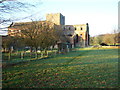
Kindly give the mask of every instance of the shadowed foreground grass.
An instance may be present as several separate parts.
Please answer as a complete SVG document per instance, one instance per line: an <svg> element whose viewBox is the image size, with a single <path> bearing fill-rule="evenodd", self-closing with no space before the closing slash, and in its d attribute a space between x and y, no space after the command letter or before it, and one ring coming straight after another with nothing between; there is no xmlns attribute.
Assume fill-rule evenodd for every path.
<svg viewBox="0 0 120 90"><path fill-rule="evenodd" d="M9 67L10 68L3 68L3 88L117 88L118 86L118 53L117 49L91 49L87 48L89 49L78 49L67 54L63 55L59 55L53 58L46 59L42 60L35 61L17 65Z"/></svg>

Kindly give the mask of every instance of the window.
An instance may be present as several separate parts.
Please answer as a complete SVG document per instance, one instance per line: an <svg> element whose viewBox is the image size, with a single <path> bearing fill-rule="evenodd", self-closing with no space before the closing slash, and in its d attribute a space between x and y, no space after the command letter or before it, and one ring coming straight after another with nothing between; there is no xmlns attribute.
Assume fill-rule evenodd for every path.
<svg viewBox="0 0 120 90"><path fill-rule="evenodd" d="M69 29L70 31L70 26Z"/></svg>
<svg viewBox="0 0 120 90"><path fill-rule="evenodd" d="M78 30L76 28L75 26L75 30Z"/></svg>
<svg viewBox="0 0 120 90"><path fill-rule="evenodd" d="M82 37L82 34L80 34L80 37Z"/></svg>
<svg viewBox="0 0 120 90"><path fill-rule="evenodd" d="M64 27L64 31L66 28L67 27Z"/></svg>
<svg viewBox="0 0 120 90"><path fill-rule="evenodd" d="M82 26L81 29L82 30L83 30Z"/></svg>
<svg viewBox="0 0 120 90"><path fill-rule="evenodd" d="M76 38L76 43L80 42L79 41L78 37L79 38L78 34L77 33Z"/></svg>

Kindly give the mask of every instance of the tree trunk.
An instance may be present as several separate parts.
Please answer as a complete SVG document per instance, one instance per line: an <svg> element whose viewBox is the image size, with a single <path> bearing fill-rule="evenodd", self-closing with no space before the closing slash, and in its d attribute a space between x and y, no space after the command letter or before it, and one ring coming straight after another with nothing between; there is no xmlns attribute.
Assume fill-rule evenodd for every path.
<svg viewBox="0 0 120 90"><path fill-rule="evenodd" d="M11 58L11 56L12 52L10 47L9 50L9 54L8 52L9 56L8 54L8 60L12 59Z"/></svg>
<svg viewBox="0 0 120 90"><path fill-rule="evenodd" d="M35 58L38 58L37 50L38 50L36 47L35 54Z"/></svg>
<svg viewBox="0 0 120 90"><path fill-rule="evenodd" d="M32 58L32 49L34 48L30 47L30 58Z"/></svg>
<svg viewBox="0 0 120 90"><path fill-rule="evenodd" d="M45 53L45 55L47 55L47 51L45 47L45 51L44 49Z"/></svg>

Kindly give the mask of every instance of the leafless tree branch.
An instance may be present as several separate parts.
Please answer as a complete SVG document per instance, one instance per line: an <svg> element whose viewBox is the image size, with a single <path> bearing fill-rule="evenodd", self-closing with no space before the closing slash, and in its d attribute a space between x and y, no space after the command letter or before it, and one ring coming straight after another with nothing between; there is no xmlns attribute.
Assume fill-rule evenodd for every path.
<svg viewBox="0 0 120 90"><path fill-rule="evenodd" d="M0 2L0 14L1 12L0 17L0 24L9 22L16 21L28 18L33 16L34 14L34 13L28 16L27 16L20 18L15 18L14 16L13 20L10 16L10 18L6 18L5 15L7 15L11 16L13 13L17 12L21 13L19 12L26 12L26 13L32 9L30 8L34 8L32 7L36 8L38 6L34 3L35 4L25 3L15 0L3 0L1 1ZM40 6L41 2L41 0L39 4Z"/></svg>

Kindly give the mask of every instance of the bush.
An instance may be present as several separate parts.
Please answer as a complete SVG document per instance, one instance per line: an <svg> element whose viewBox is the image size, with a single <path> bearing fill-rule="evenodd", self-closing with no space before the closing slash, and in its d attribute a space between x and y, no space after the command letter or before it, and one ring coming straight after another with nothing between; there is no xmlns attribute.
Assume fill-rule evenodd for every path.
<svg viewBox="0 0 120 90"><path fill-rule="evenodd" d="M105 46L109 46L105 43L101 43L100 45Z"/></svg>

